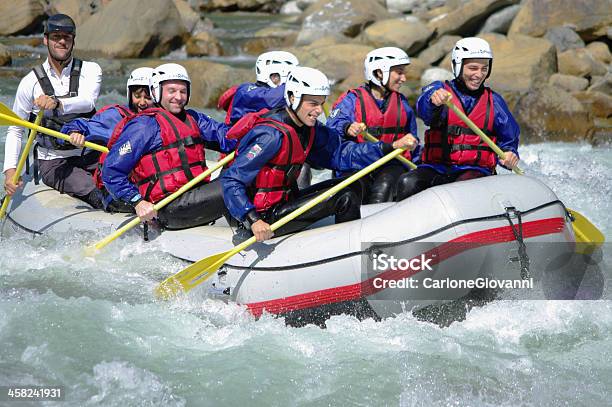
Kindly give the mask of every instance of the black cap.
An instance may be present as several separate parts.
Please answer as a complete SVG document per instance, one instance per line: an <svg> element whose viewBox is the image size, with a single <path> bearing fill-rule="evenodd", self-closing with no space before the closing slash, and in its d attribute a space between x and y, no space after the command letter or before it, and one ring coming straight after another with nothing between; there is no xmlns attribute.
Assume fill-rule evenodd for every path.
<svg viewBox="0 0 612 407"><path fill-rule="evenodd" d="M63 32L75 35L76 33L76 27L74 22L72 18L67 15L63 14L56 14L51 16L50 16L48 20L46 21L44 34L46 35L52 32Z"/></svg>

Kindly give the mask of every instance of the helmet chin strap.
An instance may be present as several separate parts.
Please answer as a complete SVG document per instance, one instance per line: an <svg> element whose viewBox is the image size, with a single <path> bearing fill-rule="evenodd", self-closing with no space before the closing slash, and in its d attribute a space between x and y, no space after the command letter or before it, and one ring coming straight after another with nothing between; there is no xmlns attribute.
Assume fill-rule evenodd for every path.
<svg viewBox="0 0 612 407"><path fill-rule="evenodd" d="M296 124L301 127L301 126L305 125L300 119L296 111L296 110L293 109L291 105L286 106L288 110L291 114L290 115L295 122L297 120ZM299 110L299 106L298 104L298 108ZM301 105L301 100L300 103Z"/></svg>
<svg viewBox="0 0 612 407"><path fill-rule="evenodd" d="M382 95L383 99L387 97L390 92L387 88L386 86L381 86L377 85L371 81L369 81L369 84L371 89L375 89Z"/></svg>
<svg viewBox="0 0 612 407"><path fill-rule="evenodd" d="M465 83L462 76L460 76L456 78L459 90L462 92L472 96L479 96L482 92L484 89L484 79L483 81L480 85L478 89L474 90L469 89Z"/></svg>

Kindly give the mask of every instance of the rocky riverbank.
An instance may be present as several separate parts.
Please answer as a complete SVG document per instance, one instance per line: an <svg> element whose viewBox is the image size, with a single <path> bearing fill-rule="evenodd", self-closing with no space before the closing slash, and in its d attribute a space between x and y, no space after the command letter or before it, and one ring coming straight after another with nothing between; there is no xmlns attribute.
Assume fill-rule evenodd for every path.
<svg viewBox="0 0 612 407"><path fill-rule="evenodd" d="M412 61L408 71L409 81L403 90L413 102L423 86L433 80L450 78L450 49L460 37L478 35L490 42L495 55L490 83L493 88L503 94L522 127L523 141L558 140L587 140L595 143L612 141L612 14L609 0L425 0L323 0L319 1L207 0L96 0L85 3L75 0L25 0L16 4L0 3L0 32L6 46L0 45L0 65L12 67L17 55L23 51L12 38L42 32L42 23L48 14L59 12L71 15L78 24L76 46L78 55L106 61L105 66L124 73L136 65L155 65L158 57L178 54L194 78L193 102L199 106L214 107L219 95L232 84L253 79L252 70L211 61L214 57L235 55L254 56L269 49L286 49L296 54L302 64L319 68L327 74L334 83L333 99L348 88L356 86L363 81L363 58L370 49L382 46L397 46L407 51ZM211 11L238 11L241 19L258 18L262 12L275 14L277 23L263 26L235 48L224 46L223 38L217 38L215 25L208 17ZM7 71L15 76L30 67Z"/></svg>

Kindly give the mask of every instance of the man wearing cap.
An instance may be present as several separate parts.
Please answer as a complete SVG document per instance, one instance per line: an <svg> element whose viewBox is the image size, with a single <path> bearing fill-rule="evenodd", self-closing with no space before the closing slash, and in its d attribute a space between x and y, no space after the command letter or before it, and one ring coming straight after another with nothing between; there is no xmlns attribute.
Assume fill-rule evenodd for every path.
<svg viewBox="0 0 612 407"><path fill-rule="evenodd" d="M56 14L49 17L45 25L43 43L47 48L47 58L42 64L37 66L22 79L18 87L13 107L13 111L23 119L32 121L41 108L45 111L42 126L59 131L63 124L78 117L91 117L95 112L95 103L99 94L102 74L99 65L93 62L82 61L73 57L73 52L76 29L74 21L68 16L63 14ZM99 209L102 205L91 175L96 166L99 153L79 148L46 135L39 135L35 149L35 160L38 164L41 177L44 183L63 193L76 197ZM21 180L17 185L12 182L20 153L23 128L10 125L6 138L4 168L6 193L12 195L22 184Z"/></svg>

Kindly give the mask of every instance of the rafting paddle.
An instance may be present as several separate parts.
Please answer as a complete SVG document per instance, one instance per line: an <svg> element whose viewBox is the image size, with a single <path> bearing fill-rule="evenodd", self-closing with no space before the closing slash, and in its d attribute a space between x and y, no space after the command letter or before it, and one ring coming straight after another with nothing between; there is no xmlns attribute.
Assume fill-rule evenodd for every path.
<svg viewBox="0 0 612 407"><path fill-rule="evenodd" d="M34 123L29 122L21 118L14 112L4 104L0 102L0 125L14 125L28 128L50 136L58 138L70 142L70 137L67 135L57 131L43 127ZM85 142L84 147L104 153L108 153L108 148L100 145L89 142Z"/></svg>
<svg viewBox="0 0 612 407"><path fill-rule="evenodd" d="M159 299L169 299L174 297L181 292L187 292L201 283L214 274L228 259L256 242L255 235L228 251L219 253L213 255L202 259L196 262L179 272L163 281L155 290L155 296ZM352 175L333 187L315 197L297 209L275 222L270 226L273 232L320 203L328 199L339 191L403 153L404 149L397 149Z"/></svg>
<svg viewBox="0 0 612 407"><path fill-rule="evenodd" d="M416 169L417 168L416 164L415 164L402 155L395 157L404 164L405 164L412 169ZM366 130L365 130L361 133L364 138L365 139L371 142L378 142L381 140L379 140L373 136ZM323 110L325 114L327 120L328 117L329 119L329 111L326 104L323 104Z"/></svg>
<svg viewBox="0 0 612 407"><path fill-rule="evenodd" d="M400 155L395 158L397 159L404 164L408 165L408 167L413 170L417 168L417 165L412 162L402 155ZM381 140L379 140L366 131L364 131L361 133L364 138L365 139L371 142L377 142Z"/></svg>
<svg viewBox="0 0 612 407"><path fill-rule="evenodd" d="M567 208L567 210L571 216L572 220L572 225L577 242L594 244L598 246L603 244L605 238L602 232L585 217L581 214L574 210ZM445 103L465 124L480 137L482 141L486 143L498 156L501 160L505 158L503 151L456 106L452 102L452 98L450 94ZM525 174L519 167L514 167L513 171L521 176Z"/></svg>
<svg viewBox="0 0 612 407"><path fill-rule="evenodd" d="M483 131L479 128L460 110L452 102L452 97L450 94L445 103L465 124L480 137L482 141L486 143L497 155L501 160L505 159L504 153ZM520 175L524 175L523 170L516 166L511 170Z"/></svg>
<svg viewBox="0 0 612 407"><path fill-rule="evenodd" d="M233 159L236 152L232 152L214 165L188 182L176 191L158 202L154 205L154 209L158 211L176 199L181 195L203 180L208 176L218 169L222 167ZM141 221L139 217L134 217L131 221L100 241L84 249L87 257L93 257L100 250L132 228L139 224Z"/></svg>
<svg viewBox="0 0 612 407"><path fill-rule="evenodd" d="M24 166L32 146L37 134L36 130L31 129L25 146L23 150L20 158L17 165L13 179L13 183L16 184L18 183ZM7 195L4 200L0 209L0 219L4 218L5 214L12 197L9 195ZM34 124L38 126L42 119L45 110L40 110L36 117Z"/></svg>

